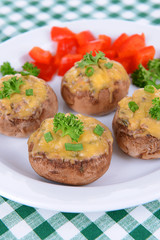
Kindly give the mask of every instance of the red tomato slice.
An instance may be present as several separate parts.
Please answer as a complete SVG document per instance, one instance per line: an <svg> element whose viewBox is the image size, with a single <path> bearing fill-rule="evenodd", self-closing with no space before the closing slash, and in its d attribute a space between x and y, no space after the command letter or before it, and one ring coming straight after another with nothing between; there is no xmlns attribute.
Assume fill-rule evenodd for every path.
<svg viewBox="0 0 160 240"><path fill-rule="evenodd" d="M124 58L115 58L114 60L122 64L125 69L126 70L128 74L132 73L132 57L126 57Z"/></svg>
<svg viewBox="0 0 160 240"><path fill-rule="evenodd" d="M132 71L135 71L138 67L139 64L142 64L146 69L147 67L147 65L150 59L151 61L154 57L155 53L155 48L152 46L148 46L146 47L145 47L141 49L138 51L137 52L133 57L132 66Z"/></svg>
<svg viewBox="0 0 160 240"><path fill-rule="evenodd" d="M119 48L120 50L120 48L123 43L128 37L129 36L125 33L124 33L120 35L113 43L111 47L112 50L117 51Z"/></svg>
<svg viewBox="0 0 160 240"><path fill-rule="evenodd" d="M109 58L110 59L115 59L117 56L116 51L112 50L106 50L108 51L104 51L105 55L105 57Z"/></svg>
<svg viewBox="0 0 160 240"><path fill-rule="evenodd" d="M74 67L74 63L81 60L82 59L82 55L81 54L77 54L71 55L73 54L69 54L65 56L61 59L58 71L58 75L61 76L63 76L73 65Z"/></svg>
<svg viewBox="0 0 160 240"><path fill-rule="evenodd" d="M79 46L82 46L90 42L91 41L96 40L96 39L90 31L83 31L77 34L76 35L77 42Z"/></svg>
<svg viewBox="0 0 160 240"><path fill-rule="evenodd" d="M37 62L33 62L31 63L38 67L40 70L40 75L39 73L38 77L44 79L46 81L50 81L55 73L56 73L57 69L57 67L55 61L55 57L52 57L52 59L50 63L51 64L45 64Z"/></svg>
<svg viewBox="0 0 160 240"><path fill-rule="evenodd" d="M138 34L134 34L129 37L123 42L121 46L118 50L118 55L120 58L127 57L134 55L138 50L144 47L145 47L145 43L144 34L140 35Z"/></svg>
<svg viewBox="0 0 160 240"><path fill-rule="evenodd" d="M52 54L48 51L41 49L43 48L37 47L33 47L29 52L30 57L34 59L36 62L40 63L49 64L52 58Z"/></svg>
<svg viewBox="0 0 160 240"><path fill-rule="evenodd" d="M106 35L99 35L98 38L99 39L104 41L104 44L103 49L105 50L109 50L111 46L111 37L110 37Z"/></svg>
<svg viewBox="0 0 160 240"><path fill-rule="evenodd" d="M104 41L102 40L93 40L95 41L90 41L89 44L87 44L79 48L78 49L78 53L83 54L83 55L87 53L87 52L90 53L91 51L95 51L99 52L97 51L102 51L104 45Z"/></svg>
<svg viewBox="0 0 160 240"><path fill-rule="evenodd" d="M64 38L69 37L74 37L75 35L75 33L74 33L66 27L57 27L55 26L51 28L51 39L54 41L58 41Z"/></svg>
<svg viewBox="0 0 160 240"><path fill-rule="evenodd" d="M58 43L56 55L60 57L61 57L67 54L75 54L77 51L77 42L75 38L73 37L66 37L68 38L64 38L60 40L59 41Z"/></svg>

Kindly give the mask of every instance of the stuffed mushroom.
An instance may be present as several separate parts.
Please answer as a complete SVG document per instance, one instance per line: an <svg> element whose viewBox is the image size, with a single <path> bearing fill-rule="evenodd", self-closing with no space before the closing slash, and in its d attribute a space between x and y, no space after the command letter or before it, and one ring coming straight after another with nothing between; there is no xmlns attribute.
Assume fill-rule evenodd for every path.
<svg viewBox="0 0 160 240"><path fill-rule="evenodd" d="M38 128L43 120L49 117L53 117L55 113L56 113L58 109L58 105L57 98L54 92L50 86L43 80L38 78L31 75L23 76L20 73L15 75L6 75L0 79L0 133L8 136L21 137L27 137Z"/></svg>
<svg viewBox="0 0 160 240"><path fill-rule="evenodd" d="M113 121L113 128L116 140L120 148L127 154L135 158L150 159L160 158L160 90L158 90L152 86L148 85L143 89L139 89L134 92L133 96L123 98L118 104L118 108L115 114Z"/></svg>
<svg viewBox="0 0 160 240"><path fill-rule="evenodd" d="M130 84L130 80L128 75L126 71L123 66L119 63L115 61L105 58L103 53L99 52L93 58L92 54L87 53L80 62L75 63L75 64L64 76L62 80L61 89L61 93L64 100L70 108L77 112L92 115L103 115L107 114L112 111L116 108L118 103L121 99L127 95Z"/></svg>
<svg viewBox="0 0 160 240"><path fill-rule="evenodd" d="M97 120L90 117L86 117L80 114L76 115L70 114L59 113L53 118L46 119L41 125L40 128L31 135L28 141L29 160L33 169L41 176L47 179L65 184L74 185L84 185L92 182L101 177L107 170L110 164L112 153L112 143L113 141L111 132L107 127Z"/></svg>

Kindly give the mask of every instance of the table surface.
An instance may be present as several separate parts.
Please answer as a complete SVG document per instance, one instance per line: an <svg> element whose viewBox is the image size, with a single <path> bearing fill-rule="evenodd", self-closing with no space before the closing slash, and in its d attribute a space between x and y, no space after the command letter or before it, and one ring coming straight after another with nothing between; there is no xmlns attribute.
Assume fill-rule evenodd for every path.
<svg viewBox="0 0 160 240"><path fill-rule="evenodd" d="M65 213L33 208L12 201L0 196L0 239L50 239L54 239L58 240L63 239L67 240L72 239L80 240L87 239L91 240L95 239L104 240L110 239L117 240L121 239L130 240L128 239L142 240L146 239L151 240L160 239L160 201L158 200L139 206L121 210L108 212L88 213ZM150 24L160 26L160 0L110 0L71 0L67 1L61 0L44 0L40 1L36 0L0 0L0 43L21 33L49 24L51 25L53 21L71 21L81 19L108 19L113 18L134 21L144 24Z"/></svg>

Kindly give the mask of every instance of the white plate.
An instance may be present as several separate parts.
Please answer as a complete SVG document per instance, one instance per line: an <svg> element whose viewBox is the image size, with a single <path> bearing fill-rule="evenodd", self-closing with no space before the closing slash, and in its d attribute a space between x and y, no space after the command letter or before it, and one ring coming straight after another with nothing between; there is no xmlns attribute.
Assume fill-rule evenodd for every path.
<svg viewBox="0 0 160 240"><path fill-rule="evenodd" d="M79 187L66 186L50 182L38 176L31 167L28 160L27 145L27 139L17 139L0 135L0 194L10 199L30 206L47 209L69 212L90 212L114 210L133 206L154 200L160 197L160 160L143 160L130 158L119 149L114 141L113 155L111 165L109 169L104 176L90 185ZM88 20L86 21L80 21L55 24L59 26L67 26L72 30L76 32L84 30L91 30L96 36L99 34L106 34L110 36L114 39L124 32L129 34L145 32L147 45L153 45L157 48L156 57L160 56L159 47L160 32L156 27L150 26L144 26L131 22L112 20ZM15 68L19 68L25 61L30 60L27 54L33 46L39 46L54 51L56 45L50 41L50 30L51 26L30 31L30 32L20 35L5 42L0 45L0 65L5 61L9 61ZM64 103L60 95L60 83L61 79L58 76L50 83L57 95L59 103L59 111L66 112L71 111ZM113 114L97 118L108 126L112 131L112 122ZM131 95L135 88L131 85L129 95Z"/></svg>

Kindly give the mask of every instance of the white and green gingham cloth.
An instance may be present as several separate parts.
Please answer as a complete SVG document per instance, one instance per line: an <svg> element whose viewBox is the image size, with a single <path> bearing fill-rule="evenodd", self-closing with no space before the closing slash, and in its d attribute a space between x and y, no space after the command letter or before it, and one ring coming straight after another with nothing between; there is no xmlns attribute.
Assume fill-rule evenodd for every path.
<svg viewBox="0 0 160 240"><path fill-rule="evenodd" d="M33 208L12 201L0 196L0 239L6 240L15 239L35 240L42 239L68 240L72 239L77 240L92 240L96 239L103 240L131 240L146 240L144 239L153 240L160 239L160 201L156 200L150 203L131 208L116 211L92 213L65 213ZM134 21L144 24L150 24L160 26L160 0L83 0L12 0L0 0L0 43L16 35L44 25L52 25L52 22L59 21L69 21L81 19L108 19L113 18Z"/></svg>
<svg viewBox="0 0 160 240"><path fill-rule="evenodd" d="M37 27L43 26L47 24L51 25L53 21L57 20L60 21L71 21L81 19L103 19L116 18L126 20L137 21L141 23L148 24L160 25L160 0L12 0L0 0L0 41L4 41L11 37Z"/></svg>

